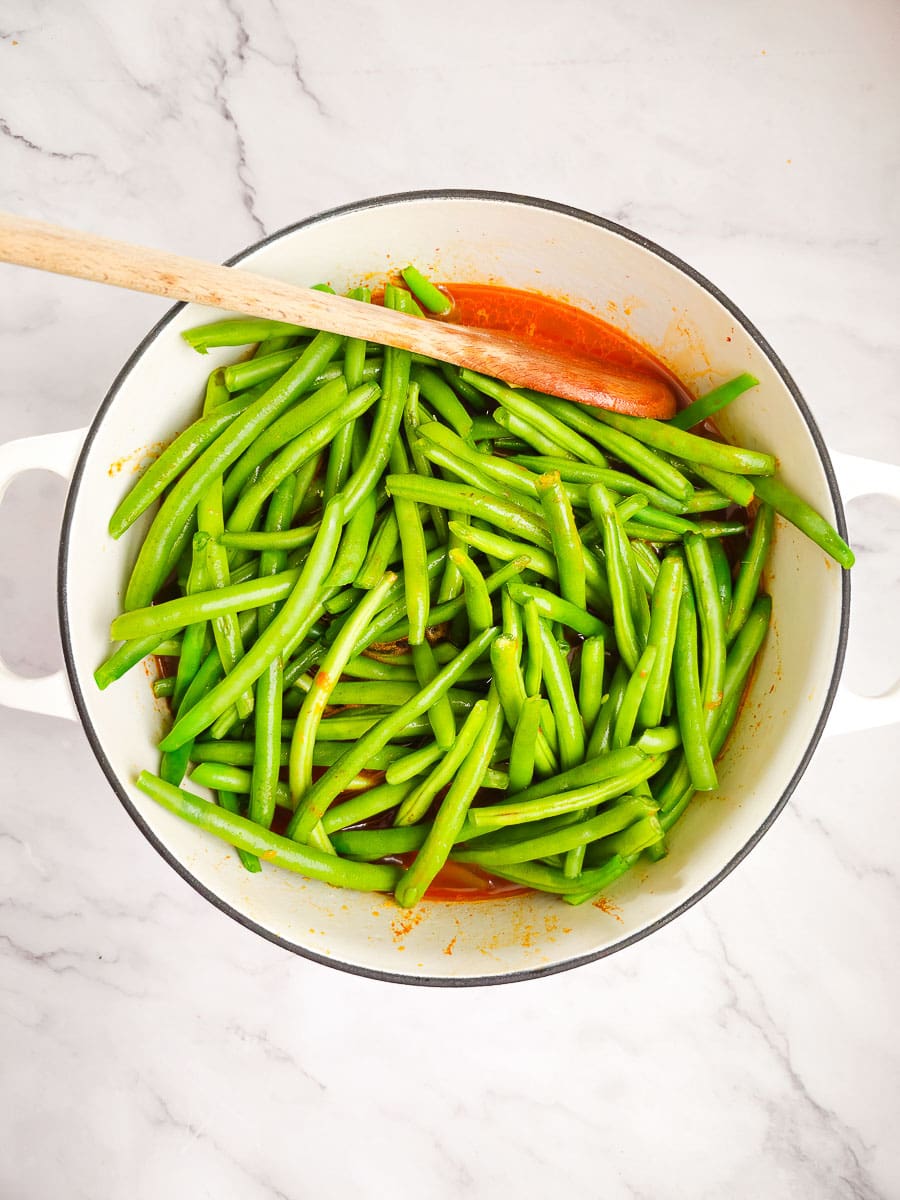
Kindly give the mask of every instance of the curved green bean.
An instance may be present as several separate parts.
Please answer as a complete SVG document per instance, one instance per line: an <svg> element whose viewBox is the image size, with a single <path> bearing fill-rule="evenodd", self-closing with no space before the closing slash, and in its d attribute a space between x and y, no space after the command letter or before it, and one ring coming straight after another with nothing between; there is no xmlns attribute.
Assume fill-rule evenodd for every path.
<svg viewBox="0 0 900 1200"><path fill-rule="evenodd" d="M156 802L182 818L240 849L257 855L261 860L299 873L309 878L360 891L391 891L400 876L400 870L393 866L355 863L298 843L265 830L248 820L165 782L143 770L136 780L137 787Z"/></svg>
<svg viewBox="0 0 900 1200"><path fill-rule="evenodd" d="M441 790L451 782L471 752L488 716L489 709L488 700L480 700L473 706L452 746L437 763L428 776L417 785L400 805L394 821L395 826L406 826L415 824L425 816Z"/></svg>
<svg viewBox="0 0 900 1200"><path fill-rule="evenodd" d="M503 716L497 693L492 687L485 705L485 712L467 758L460 766L442 801L425 839L414 860L397 883L394 892L397 903L404 907L412 907L421 898L441 867L446 861L460 832L471 804L481 786L502 730Z"/></svg>
<svg viewBox="0 0 900 1200"><path fill-rule="evenodd" d="M288 828L288 835L302 841L307 837L348 781L365 765L371 753L380 749L409 722L425 714L437 698L449 690L467 668L480 658L497 635L497 629L491 628L469 643L419 694L384 717L352 746L339 762L321 777L303 797Z"/></svg>
<svg viewBox="0 0 900 1200"><path fill-rule="evenodd" d="M666 423L670 426L682 430L688 430L707 420L747 390L758 385L760 381L748 373L743 373L713 389L678 412Z"/></svg>
<svg viewBox="0 0 900 1200"><path fill-rule="evenodd" d="M855 563L855 554L833 526L777 477L755 481L758 498L769 505L779 514L803 533L845 569L849 569Z"/></svg>

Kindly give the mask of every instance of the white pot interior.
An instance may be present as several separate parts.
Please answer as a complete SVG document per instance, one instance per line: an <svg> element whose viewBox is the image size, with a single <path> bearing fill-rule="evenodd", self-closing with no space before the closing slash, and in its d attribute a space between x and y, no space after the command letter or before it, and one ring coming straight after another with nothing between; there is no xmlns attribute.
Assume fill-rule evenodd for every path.
<svg viewBox="0 0 900 1200"><path fill-rule="evenodd" d="M178 337L180 331L221 314L189 305L168 322L124 374L86 449L72 502L63 566L74 685L87 726L121 790L154 837L209 895L241 918L295 948L356 970L449 982L484 980L546 969L608 950L666 918L710 883L753 840L802 766L822 720L839 653L842 606L841 572L823 553L779 520L768 586L774 601L774 622L747 701L720 767L720 791L697 798L671 836L670 856L625 878L611 889L604 905L573 908L557 899L534 895L477 903L426 903L413 913L402 912L389 898L344 892L271 868L252 876L243 871L230 848L158 808L131 783L141 768L156 769L165 709L152 695L149 674L140 666L101 694L91 673L109 651L108 635L144 523L116 543L105 534L108 518L147 456L194 418L207 373L218 362L233 361L234 351L199 357ZM607 319L654 349L697 392L748 369L762 385L734 402L720 424L731 440L777 453L787 481L831 520L836 516L823 464L806 420L777 368L732 312L682 269L622 233L555 209L507 200L453 196L400 199L323 218L276 238L243 260L261 273L306 284L328 279L338 290L413 262L439 279L492 281L562 297Z"/></svg>

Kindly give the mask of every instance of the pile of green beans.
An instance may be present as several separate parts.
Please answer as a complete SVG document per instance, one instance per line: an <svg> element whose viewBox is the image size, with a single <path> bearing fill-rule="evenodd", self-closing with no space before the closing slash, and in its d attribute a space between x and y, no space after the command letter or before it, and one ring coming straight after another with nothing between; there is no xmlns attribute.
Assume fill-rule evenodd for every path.
<svg viewBox="0 0 900 1200"><path fill-rule="evenodd" d="M247 871L273 864L338 886L393 893L400 906L417 904L449 858L577 905L596 897L643 857L657 860L695 792L717 788L716 765L770 622L771 602L761 589L778 513L848 568L854 556L835 530L777 478L772 455L715 441L691 431L757 382L739 375L663 423L589 409L405 352L278 322L218 321L183 335L193 348L256 346L248 358L211 372L197 419L149 467L111 516L109 532L118 538L156 504L110 635L119 643L94 675L105 689L150 653L177 667L153 686L173 711L157 774L141 771L136 784L158 803L235 847ZM448 311L450 299L412 267L401 286L386 285L385 305L418 316ZM214 801L182 787L186 780L212 791ZM350 296L371 303L367 288Z"/></svg>

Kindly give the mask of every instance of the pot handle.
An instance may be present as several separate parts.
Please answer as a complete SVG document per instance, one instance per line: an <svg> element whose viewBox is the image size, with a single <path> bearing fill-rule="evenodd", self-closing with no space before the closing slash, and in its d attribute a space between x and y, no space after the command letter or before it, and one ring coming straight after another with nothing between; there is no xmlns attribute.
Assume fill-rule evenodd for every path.
<svg viewBox="0 0 900 1200"><path fill-rule="evenodd" d="M0 445L0 502L12 479L28 470L51 470L69 482L87 432L87 428L25 438ZM25 711L77 720L77 713L69 690L64 670L39 678L22 677L13 671L0 659L0 705Z"/></svg>
<svg viewBox="0 0 900 1200"><path fill-rule="evenodd" d="M900 680L894 686L878 696L869 697L853 692L845 683L840 686L825 732L829 734L839 734L883 727L900 721ZM865 495L882 494L900 501L900 465L834 452L830 452L842 497L845 502Z"/></svg>

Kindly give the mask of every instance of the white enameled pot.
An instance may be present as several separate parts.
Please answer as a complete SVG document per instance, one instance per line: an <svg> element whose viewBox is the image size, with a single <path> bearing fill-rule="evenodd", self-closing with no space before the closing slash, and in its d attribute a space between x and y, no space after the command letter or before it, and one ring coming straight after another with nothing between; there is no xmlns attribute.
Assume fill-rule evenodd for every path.
<svg viewBox="0 0 900 1200"><path fill-rule="evenodd" d="M19 679L0 663L0 700L3 704L81 721L108 781L147 839L202 895L246 926L300 955L350 971L405 982L457 985L512 981L564 969L608 954L657 929L699 899L739 862L768 828L796 786L822 734L837 694L848 629L850 579L819 550L779 519L768 581L775 618L752 687L720 766L720 790L696 798L672 836L669 857L618 882L603 907L570 908L557 899L534 894L478 903L427 903L408 915L384 897L343 892L272 868L248 877L227 847L159 808L132 786L139 769L157 765L156 745L167 716L140 667L101 694L91 673L108 652L108 634L146 518L117 543L105 533L109 516L134 478L129 466L179 431L195 416L197 399L208 371L234 351L199 357L178 336L181 330L221 315L195 306L176 306L137 348L113 385L90 429L26 439L0 447L0 494L14 474L41 467L71 478L59 558L59 610L67 673L36 680ZM845 532L837 475L845 498L878 491L900 495L900 468L828 453L810 411L787 372L765 340L730 301L684 263L629 230L586 213L534 199L489 193L445 191L381 197L315 216L273 236L233 259L274 277L309 284L326 278L340 291L361 278L379 277L412 261L439 279L495 282L563 297L624 329L651 348L699 392L745 369L758 376L761 386L738 399L722 416L723 433L741 444L776 451L787 482ZM900 718L900 689L873 700L840 693L829 729L866 728Z"/></svg>

